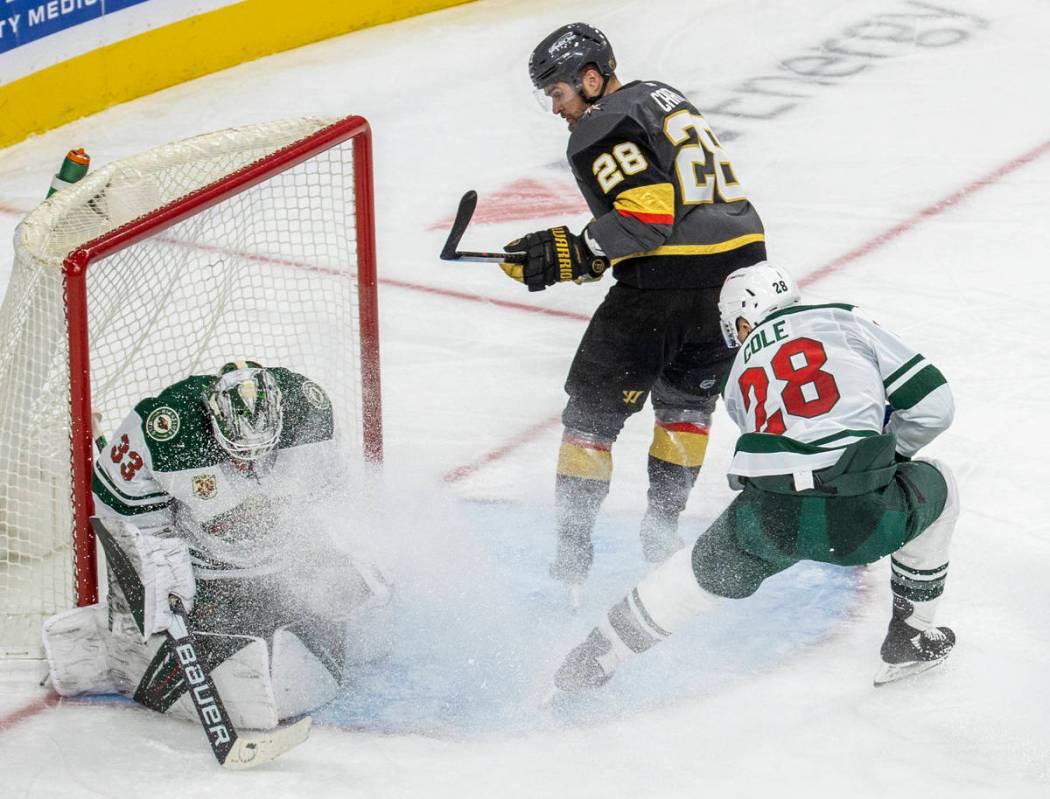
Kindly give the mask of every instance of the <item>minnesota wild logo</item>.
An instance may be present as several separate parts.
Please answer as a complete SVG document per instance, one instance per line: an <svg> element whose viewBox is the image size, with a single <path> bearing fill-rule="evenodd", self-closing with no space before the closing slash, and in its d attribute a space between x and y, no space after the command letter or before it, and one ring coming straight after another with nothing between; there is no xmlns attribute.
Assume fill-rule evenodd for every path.
<svg viewBox="0 0 1050 799"><path fill-rule="evenodd" d="M180 418L178 414L172 407L162 406L153 410L148 416L145 423L145 432L151 438L159 442L168 441L176 436L180 427Z"/></svg>
<svg viewBox="0 0 1050 799"><path fill-rule="evenodd" d="M306 380L302 384L301 390L308 402L314 407L319 410L324 410L328 408L330 403L327 396L321 387L311 381Z"/></svg>

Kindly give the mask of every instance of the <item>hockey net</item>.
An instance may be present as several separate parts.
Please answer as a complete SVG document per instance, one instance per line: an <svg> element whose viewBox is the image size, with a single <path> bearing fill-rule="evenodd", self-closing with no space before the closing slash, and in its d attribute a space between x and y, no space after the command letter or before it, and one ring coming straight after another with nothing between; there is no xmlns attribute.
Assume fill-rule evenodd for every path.
<svg viewBox="0 0 1050 799"><path fill-rule="evenodd" d="M15 233L15 261L0 315L0 657L40 657L40 624L49 614L97 599L95 544L87 521L91 513L92 411L99 430L109 434L138 401L191 374L209 374L235 356L290 368L320 383L331 396L338 438L349 459L378 461L382 454L378 372L378 349L370 131L360 116L340 120L302 119L255 125L203 135L108 164L50 198L24 219Z"/></svg>

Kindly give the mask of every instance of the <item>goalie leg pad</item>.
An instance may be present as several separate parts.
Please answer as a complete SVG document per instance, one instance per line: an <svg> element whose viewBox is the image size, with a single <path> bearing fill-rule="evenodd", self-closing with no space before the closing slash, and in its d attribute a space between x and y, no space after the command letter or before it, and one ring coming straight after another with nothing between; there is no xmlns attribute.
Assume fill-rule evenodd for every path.
<svg viewBox="0 0 1050 799"><path fill-rule="evenodd" d="M300 622L279 628L274 632L271 676L276 703L276 717L282 719L302 715L334 699L338 692L344 658L345 624L323 625L323 629L314 624Z"/></svg>
<svg viewBox="0 0 1050 799"><path fill-rule="evenodd" d="M52 684L60 696L70 696L116 692L117 688L111 676L108 660L107 606L104 602L63 612L47 619L43 625L42 636Z"/></svg>
<svg viewBox="0 0 1050 799"><path fill-rule="evenodd" d="M270 669L270 658L265 641L257 637L195 632L194 637L200 655L210 672L216 688L235 727L249 729L271 729L277 726L278 719ZM196 722L197 714L177 661L173 646L168 636L156 635L143 647L136 660L129 659L124 651L125 664L138 668L136 681L129 672L126 684L131 690L122 691L144 706L173 717Z"/></svg>

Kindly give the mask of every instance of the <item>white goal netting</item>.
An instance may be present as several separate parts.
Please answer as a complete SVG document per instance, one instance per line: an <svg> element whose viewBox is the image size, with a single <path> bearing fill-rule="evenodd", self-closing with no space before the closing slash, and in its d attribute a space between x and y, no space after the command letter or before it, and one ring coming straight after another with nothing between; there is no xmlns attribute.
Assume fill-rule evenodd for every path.
<svg viewBox="0 0 1050 799"><path fill-rule="evenodd" d="M100 429L109 434L138 401L191 374L209 374L235 356L302 371L324 387L332 398L340 441L360 459L362 437L362 381L353 142L348 139L90 265L87 271L87 323L89 334L91 408L101 416ZM104 166L41 204L16 229L14 267L0 313L0 656L39 656L39 625L48 615L74 605L72 483L71 479L69 327L63 264L70 252L144 214L148 220L163 207L217 181L235 184L237 171L328 128L332 120L302 119L220 131L169 145Z"/></svg>

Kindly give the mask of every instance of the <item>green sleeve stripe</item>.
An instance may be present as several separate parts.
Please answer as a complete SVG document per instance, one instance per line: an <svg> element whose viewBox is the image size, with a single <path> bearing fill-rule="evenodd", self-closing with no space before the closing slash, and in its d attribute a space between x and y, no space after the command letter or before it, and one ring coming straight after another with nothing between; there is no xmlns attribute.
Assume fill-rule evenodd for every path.
<svg viewBox="0 0 1050 799"><path fill-rule="evenodd" d="M94 471L96 476L102 478L108 490L112 493L126 501L131 502L138 502L167 497L166 492L154 492L139 496L133 495L121 490L114 482L107 472L96 463Z"/></svg>
<svg viewBox="0 0 1050 799"><path fill-rule="evenodd" d="M870 430L844 430L835 434L810 442L814 446L822 446L849 437L863 438L880 435L878 432Z"/></svg>
<svg viewBox="0 0 1050 799"><path fill-rule="evenodd" d="M767 454L787 452L807 455L826 452L819 447L797 441L786 436L766 433L747 433L740 436L737 442L736 451L757 454Z"/></svg>
<svg viewBox="0 0 1050 799"><path fill-rule="evenodd" d="M792 314L815 309L837 309L852 312L855 307L854 305L842 303L825 303L827 304L807 305L797 305L788 307L774 312L765 317L762 321L763 323L773 319Z"/></svg>
<svg viewBox="0 0 1050 799"><path fill-rule="evenodd" d="M924 357L920 354L915 356L900 367L891 374L883 381L884 387L889 388L890 385L897 380L921 361Z"/></svg>
<svg viewBox="0 0 1050 799"><path fill-rule="evenodd" d="M127 504L111 491L107 487L98 477L97 471L92 481L92 490L104 504L122 516L130 516L141 515L158 511L165 510L170 504L171 500L157 504L133 506Z"/></svg>
<svg viewBox="0 0 1050 799"><path fill-rule="evenodd" d="M892 407L896 410L905 410L909 409L918 403L934 390L947 382L942 373L932 365L927 365L890 395L888 399Z"/></svg>

